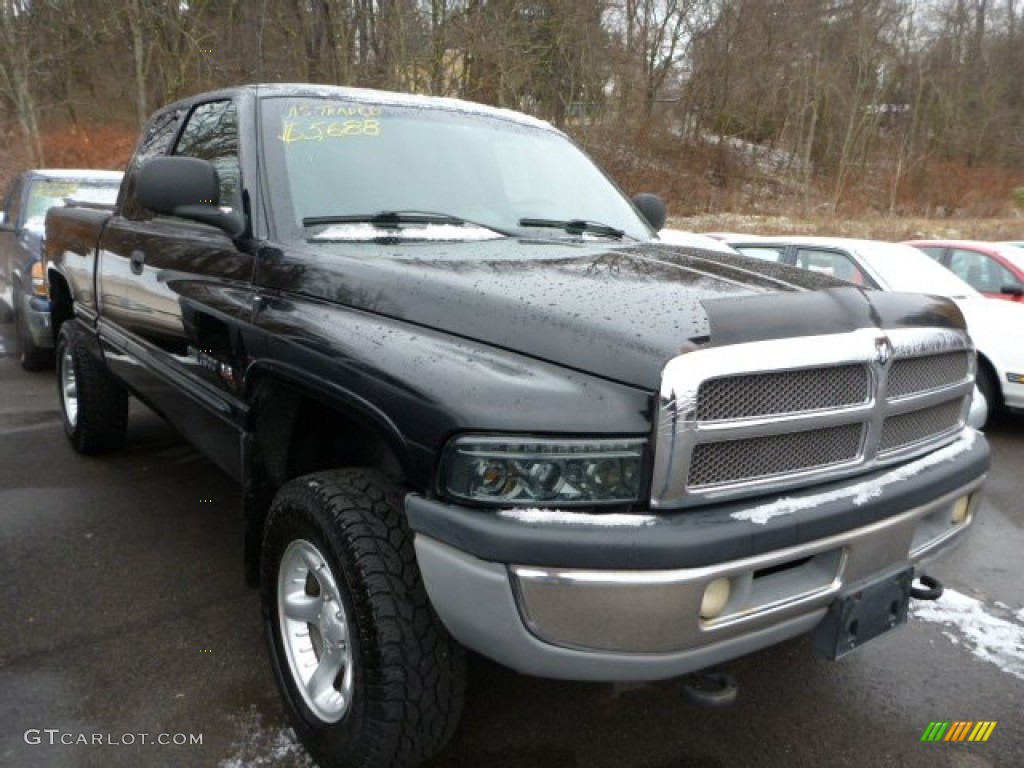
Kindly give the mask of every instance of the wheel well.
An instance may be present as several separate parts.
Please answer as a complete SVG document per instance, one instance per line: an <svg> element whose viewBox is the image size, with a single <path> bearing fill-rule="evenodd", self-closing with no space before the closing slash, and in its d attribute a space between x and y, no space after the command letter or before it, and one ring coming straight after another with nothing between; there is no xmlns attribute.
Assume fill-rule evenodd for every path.
<svg viewBox="0 0 1024 768"><path fill-rule="evenodd" d="M252 586L258 585L258 569L264 521L277 489L293 478L323 470L360 467L376 469L400 481L405 481L408 476L400 455L382 428L366 417L331 406L297 388L276 382L264 381L254 387L250 423L244 443L243 507L246 523L246 580Z"/></svg>
<svg viewBox="0 0 1024 768"><path fill-rule="evenodd" d="M55 340L59 332L61 324L73 316L73 304L69 288L63 276L56 272L50 271L48 276L49 282L49 292L51 303L51 325Z"/></svg>
<svg viewBox="0 0 1024 768"><path fill-rule="evenodd" d="M1003 405L1003 396L1002 389L998 375L993 365L980 351L977 355L977 363L979 372L983 370L988 377L994 389L994 397L996 402L987 403L991 412Z"/></svg>

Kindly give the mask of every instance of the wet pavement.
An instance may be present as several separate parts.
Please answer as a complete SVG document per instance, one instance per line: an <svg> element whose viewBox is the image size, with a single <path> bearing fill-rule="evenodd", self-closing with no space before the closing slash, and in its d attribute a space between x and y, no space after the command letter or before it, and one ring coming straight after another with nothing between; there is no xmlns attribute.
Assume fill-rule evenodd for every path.
<svg viewBox="0 0 1024 768"><path fill-rule="evenodd" d="M238 491L232 483L148 410L134 403L126 447L103 458L80 458L66 445L60 423L53 373L27 374L9 357L11 325L0 325L0 767L124 766L311 766L286 724L266 660L257 594L243 585ZM632 685L576 684L527 678L474 656L465 717L453 743L432 768L621 768L715 768L727 766L905 766L971 768L1024 764L1024 416L1003 419L990 430L994 465L973 537L931 570L952 591L936 605L915 608L909 624L836 663L814 657L806 639L795 640L727 665L740 683L738 702L726 709L702 709L685 698L682 681ZM934 720L997 721L986 743L921 743L923 730Z"/></svg>

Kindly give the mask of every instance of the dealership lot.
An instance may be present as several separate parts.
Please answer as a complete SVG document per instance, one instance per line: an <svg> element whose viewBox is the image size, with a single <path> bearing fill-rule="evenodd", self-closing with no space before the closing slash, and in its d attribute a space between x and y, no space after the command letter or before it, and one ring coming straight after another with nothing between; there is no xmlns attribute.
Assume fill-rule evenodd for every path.
<svg viewBox="0 0 1024 768"><path fill-rule="evenodd" d="M85 458L74 454L63 440L53 374L26 374L9 358L11 325L0 326L0 688L0 764L24 766L309 766L287 727L265 657L258 596L242 584L242 529L236 487L147 409L134 405L126 447L107 457ZM1024 550L1024 417L1006 417L989 429L994 461L978 523L970 542L930 569L951 591L938 606L915 607L911 623L836 664L814 657L806 640L793 641L728 665L740 683L739 701L729 709L705 710L685 699L682 681L637 685L570 684L524 677L474 658L466 714L456 738L435 766L628 766L649 767L758 765L943 766L967 768L1024 764L1024 593L1020 565ZM986 743L921 743L921 736L931 721L996 721Z"/></svg>

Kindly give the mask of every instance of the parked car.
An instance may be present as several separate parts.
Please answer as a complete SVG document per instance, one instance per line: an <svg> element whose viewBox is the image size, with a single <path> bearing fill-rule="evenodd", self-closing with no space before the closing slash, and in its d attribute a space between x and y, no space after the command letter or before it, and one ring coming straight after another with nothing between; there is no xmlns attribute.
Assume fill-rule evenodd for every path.
<svg viewBox="0 0 1024 768"><path fill-rule="evenodd" d="M840 278L861 286L891 291L928 293L953 298L966 319L969 331L978 350L977 384L989 413L1005 406L1014 409L1024 408L1024 305L990 301L958 277L912 246L875 241L833 237L782 237L734 236L725 241L745 255L795 266ZM971 422L984 422L981 412L976 412Z"/></svg>
<svg viewBox="0 0 1024 768"><path fill-rule="evenodd" d="M317 85L246 86L200 95L162 108L146 126L114 212L67 207L47 215L47 259L58 334L58 393L66 436L80 453L110 449L124 439L130 394L151 405L241 484L249 583L260 587L269 656L291 723L319 765L388 768L419 763L440 750L455 730L462 704L466 647L529 675L592 681L650 680L685 675L807 632L820 653L835 659L905 621L910 598L935 599L941 590L911 587L923 564L968 535L989 461L987 442L963 423L971 398L974 351L956 305L940 297L867 295L828 277L656 240L665 207L652 197L627 199L564 133L529 116L460 101ZM857 327L837 296L860 302Z"/></svg>
<svg viewBox="0 0 1024 768"><path fill-rule="evenodd" d="M711 236L686 231L670 229L663 229L658 232L658 239L662 242L673 245L697 248L703 250L717 251L727 253L737 253L734 249L717 239Z"/></svg>
<svg viewBox="0 0 1024 768"><path fill-rule="evenodd" d="M1015 244L960 240L913 240L906 243L923 251L987 297L1024 303L1024 249Z"/></svg>
<svg viewBox="0 0 1024 768"><path fill-rule="evenodd" d="M50 319L50 305L40 257L43 249L44 222L47 209L70 202L113 205L123 173L114 171L37 169L24 172L15 177L8 191L0 215L0 300L6 305L4 314L14 316L16 353L24 369L35 370L52 365L54 343Z"/></svg>

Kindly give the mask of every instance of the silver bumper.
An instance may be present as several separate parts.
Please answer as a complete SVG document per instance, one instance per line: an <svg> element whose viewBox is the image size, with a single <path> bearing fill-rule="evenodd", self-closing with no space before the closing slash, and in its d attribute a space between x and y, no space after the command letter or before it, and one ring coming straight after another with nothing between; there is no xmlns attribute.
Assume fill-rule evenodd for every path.
<svg viewBox="0 0 1024 768"><path fill-rule="evenodd" d="M40 310L33 305L33 296L21 296L19 311L33 343L37 347L47 349L54 347L54 343L51 324L51 314L49 310Z"/></svg>
<svg viewBox="0 0 1024 768"><path fill-rule="evenodd" d="M650 571L612 571L545 568L488 562L418 533L416 540L417 558L431 601L452 635L466 646L524 673L553 678L603 681L658 679L678 676L726 661L810 631L822 619L830 602L846 587L903 566L920 564L959 543L973 521L982 477L955 491L893 517L830 537L754 557L700 568ZM727 578L731 594L722 612L710 621L700 618L701 601L710 582ZM956 502L966 514L954 523Z"/></svg>

